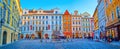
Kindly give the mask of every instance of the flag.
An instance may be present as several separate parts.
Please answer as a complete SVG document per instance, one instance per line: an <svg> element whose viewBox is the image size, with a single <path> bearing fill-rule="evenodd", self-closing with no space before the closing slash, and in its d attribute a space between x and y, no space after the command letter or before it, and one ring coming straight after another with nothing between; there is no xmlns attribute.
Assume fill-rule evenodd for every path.
<svg viewBox="0 0 120 49"><path fill-rule="evenodd" d="M32 25L30 25L30 30L32 30Z"/></svg>
<svg viewBox="0 0 120 49"><path fill-rule="evenodd" d="M48 25L48 30L50 30L50 25Z"/></svg>

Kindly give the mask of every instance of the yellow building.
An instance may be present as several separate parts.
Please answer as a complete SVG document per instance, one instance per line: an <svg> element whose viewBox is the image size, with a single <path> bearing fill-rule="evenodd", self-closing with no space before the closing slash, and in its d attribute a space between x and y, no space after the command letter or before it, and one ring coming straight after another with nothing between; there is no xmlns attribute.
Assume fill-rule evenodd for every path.
<svg viewBox="0 0 120 49"><path fill-rule="evenodd" d="M96 8L93 15L94 19L94 32L97 33L99 28L98 23L98 9Z"/></svg>
<svg viewBox="0 0 120 49"><path fill-rule="evenodd" d="M120 41L120 0L105 0L105 5L106 19L107 19L106 24L106 30L107 36L112 36L114 38L118 38Z"/></svg>
<svg viewBox="0 0 120 49"><path fill-rule="evenodd" d="M20 1L18 0L1 0L0 3L0 7L2 7L0 11L2 14L1 13L0 26L0 45L2 45L10 43L18 40L18 34L20 33L19 26L19 20L20 18L19 17L21 13L20 13L22 10L20 6Z"/></svg>

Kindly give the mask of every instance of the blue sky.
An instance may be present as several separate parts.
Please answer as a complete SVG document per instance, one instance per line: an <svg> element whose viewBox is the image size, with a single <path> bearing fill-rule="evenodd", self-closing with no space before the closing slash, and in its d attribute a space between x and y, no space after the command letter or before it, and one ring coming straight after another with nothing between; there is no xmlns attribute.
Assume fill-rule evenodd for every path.
<svg viewBox="0 0 120 49"><path fill-rule="evenodd" d="M30 9L34 9L32 8L37 9L41 8L45 10L49 10L57 7L58 8L59 8L61 12L64 12L66 9L69 10L70 13L73 13L75 11L73 10L78 10L80 14L81 13L86 12L86 11L92 15L90 16L92 16L95 9L97 5L97 0L20 0L20 2L23 10L25 8Z"/></svg>

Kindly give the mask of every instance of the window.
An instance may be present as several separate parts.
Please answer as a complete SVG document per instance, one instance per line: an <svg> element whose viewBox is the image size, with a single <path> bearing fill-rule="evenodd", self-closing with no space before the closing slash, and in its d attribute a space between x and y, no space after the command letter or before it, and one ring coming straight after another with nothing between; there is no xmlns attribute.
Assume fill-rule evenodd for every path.
<svg viewBox="0 0 120 49"><path fill-rule="evenodd" d="M76 28L76 32L78 29L79 28Z"/></svg>
<svg viewBox="0 0 120 49"><path fill-rule="evenodd" d="M43 29L44 31L44 26Z"/></svg>
<svg viewBox="0 0 120 49"><path fill-rule="evenodd" d="M79 26L79 32L81 30Z"/></svg>
<svg viewBox="0 0 120 49"><path fill-rule="evenodd" d="M38 23L40 22L36 21L36 25L40 24Z"/></svg>
<svg viewBox="0 0 120 49"><path fill-rule="evenodd" d="M33 18L34 20L34 15Z"/></svg>
<svg viewBox="0 0 120 49"><path fill-rule="evenodd" d="M109 1L112 3L112 0Z"/></svg>
<svg viewBox="0 0 120 49"><path fill-rule="evenodd" d="M29 30L29 25L28 27L28 32Z"/></svg>
<svg viewBox="0 0 120 49"><path fill-rule="evenodd" d="M39 16L39 19L41 19L41 16Z"/></svg>
<svg viewBox="0 0 120 49"><path fill-rule="evenodd" d="M59 19L61 19L61 16L59 16Z"/></svg>
<svg viewBox="0 0 120 49"><path fill-rule="evenodd" d="M74 22L73 23L74 25Z"/></svg>
<svg viewBox="0 0 120 49"><path fill-rule="evenodd" d="M2 18L2 7L0 5L0 18Z"/></svg>
<svg viewBox="0 0 120 49"><path fill-rule="evenodd" d="M46 16L46 19L48 19L48 16Z"/></svg>
<svg viewBox="0 0 120 49"><path fill-rule="evenodd" d="M26 29L26 27L24 27L24 32Z"/></svg>
<svg viewBox="0 0 120 49"><path fill-rule="evenodd" d="M57 25L57 20L56 23Z"/></svg>
<svg viewBox="0 0 120 49"><path fill-rule="evenodd" d="M79 23L80 25L80 22Z"/></svg>
<svg viewBox="0 0 120 49"><path fill-rule="evenodd" d="M41 24L41 21L39 21L39 24Z"/></svg>
<svg viewBox="0 0 120 49"><path fill-rule="evenodd" d="M107 17L107 22L109 22L109 17Z"/></svg>
<svg viewBox="0 0 120 49"><path fill-rule="evenodd" d="M120 17L120 8L118 6L116 10L117 12L117 16L119 20Z"/></svg>
<svg viewBox="0 0 120 49"><path fill-rule="evenodd" d="M44 15L43 18L44 20Z"/></svg>
<svg viewBox="0 0 120 49"><path fill-rule="evenodd" d="M36 16L36 19L38 19L38 16Z"/></svg>
<svg viewBox="0 0 120 49"><path fill-rule="evenodd" d="M114 20L114 12L112 12L112 20Z"/></svg>
<svg viewBox="0 0 120 49"><path fill-rule="evenodd" d="M28 19L30 19L30 16L28 16Z"/></svg>
<svg viewBox="0 0 120 49"><path fill-rule="evenodd" d="M57 20L57 15L56 18Z"/></svg>
<svg viewBox="0 0 120 49"><path fill-rule="evenodd" d="M33 20L33 24L34 26L34 22Z"/></svg>
<svg viewBox="0 0 120 49"><path fill-rule="evenodd" d="M46 24L48 24L48 21L46 21Z"/></svg>
<svg viewBox="0 0 120 49"><path fill-rule="evenodd" d="M24 14L27 14L27 12L24 12Z"/></svg>
<svg viewBox="0 0 120 49"><path fill-rule="evenodd" d="M41 30L41 27L39 27L39 30Z"/></svg>
<svg viewBox="0 0 120 49"><path fill-rule="evenodd" d="M28 22L28 26L30 24L29 20Z"/></svg>
<svg viewBox="0 0 120 49"><path fill-rule="evenodd" d="M73 30L74 32L74 27Z"/></svg>
<svg viewBox="0 0 120 49"><path fill-rule="evenodd" d="M38 30L37 26L36 28L36 32Z"/></svg>
<svg viewBox="0 0 120 49"><path fill-rule="evenodd" d="M108 7L108 2L106 2L106 7Z"/></svg>
<svg viewBox="0 0 120 49"><path fill-rule="evenodd" d="M53 24L54 24L53 20L52 23Z"/></svg>
<svg viewBox="0 0 120 49"><path fill-rule="evenodd" d="M74 18L73 19L74 21Z"/></svg>
<svg viewBox="0 0 120 49"><path fill-rule="evenodd" d="M11 1L9 0L8 1L8 5L10 6Z"/></svg>
<svg viewBox="0 0 120 49"><path fill-rule="evenodd" d="M57 12L59 11L55 11L55 14L59 13Z"/></svg>
<svg viewBox="0 0 120 49"><path fill-rule="evenodd" d="M61 21L59 21L59 24L61 24Z"/></svg>
<svg viewBox="0 0 120 49"><path fill-rule="evenodd" d="M52 18L53 19L54 19L53 15Z"/></svg>
<svg viewBox="0 0 120 49"><path fill-rule="evenodd" d="M6 12L7 8L5 7L7 7L5 3L3 1L4 8L3 13L4 19L6 15Z"/></svg>
<svg viewBox="0 0 120 49"><path fill-rule="evenodd" d="M32 29L34 30L34 25Z"/></svg>
<svg viewBox="0 0 120 49"><path fill-rule="evenodd" d="M46 27L46 30L48 30L48 27Z"/></svg>
<svg viewBox="0 0 120 49"><path fill-rule="evenodd" d="M61 27L58 28L61 30Z"/></svg>

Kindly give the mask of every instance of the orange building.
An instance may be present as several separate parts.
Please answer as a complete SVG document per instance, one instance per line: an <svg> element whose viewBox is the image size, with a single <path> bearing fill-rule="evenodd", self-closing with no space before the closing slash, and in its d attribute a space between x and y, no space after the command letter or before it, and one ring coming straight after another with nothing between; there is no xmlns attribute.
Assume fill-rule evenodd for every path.
<svg viewBox="0 0 120 49"><path fill-rule="evenodd" d="M63 15L63 32L64 36L66 36L68 38L72 38L72 29L71 26L72 28L71 20L71 16L69 12L68 11L67 9Z"/></svg>
<svg viewBox="0 0 120 49"><path fill-rule="evenodd" d="M106 20L107 18L106 25L106 30L107 36L112 36L114 38L118 38L120 41L120 0L105 0L105 8L106 12L105 10L106 14Z"/></svg>

